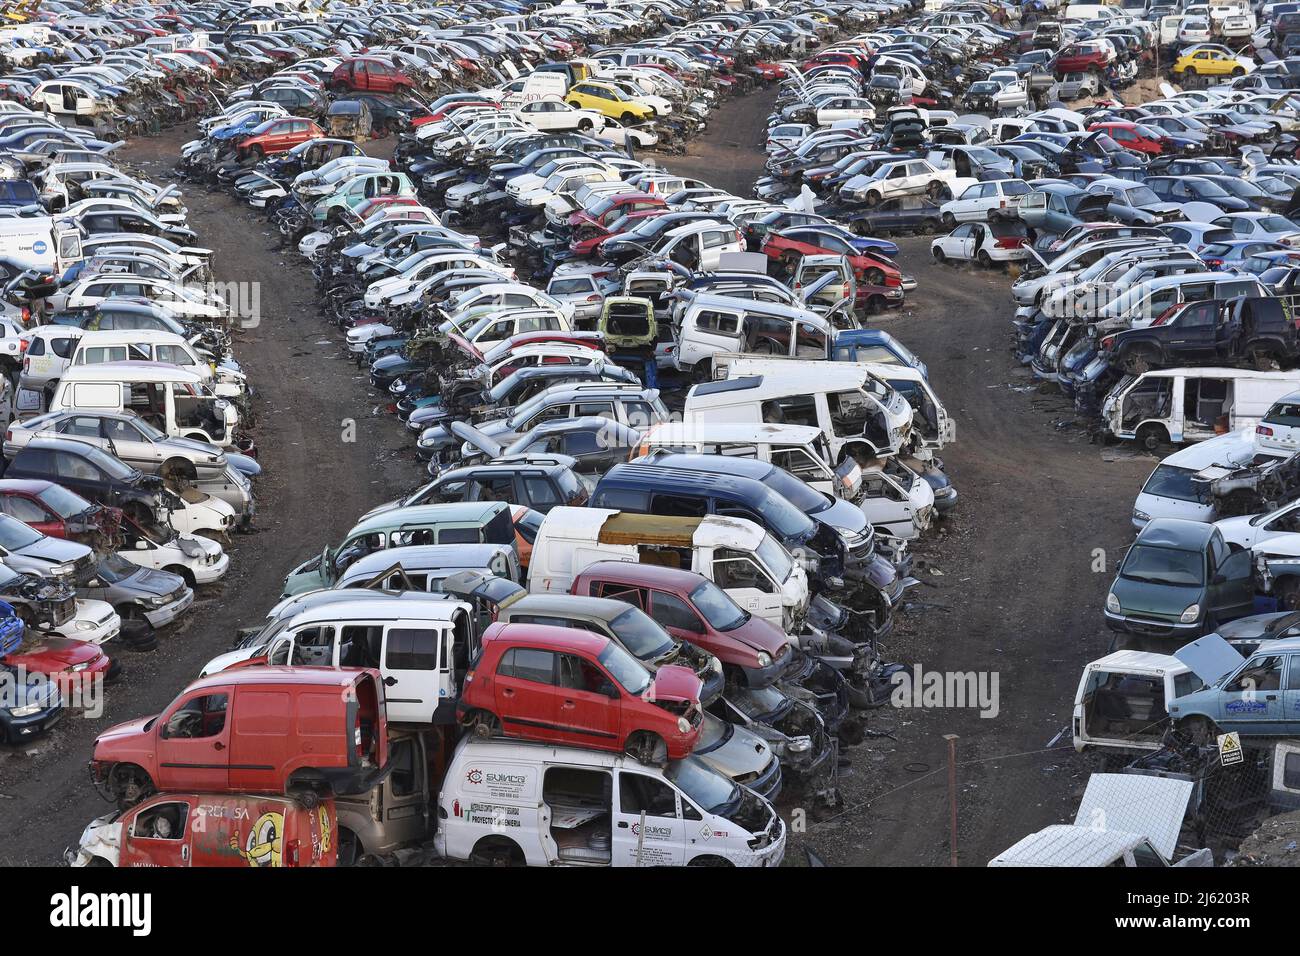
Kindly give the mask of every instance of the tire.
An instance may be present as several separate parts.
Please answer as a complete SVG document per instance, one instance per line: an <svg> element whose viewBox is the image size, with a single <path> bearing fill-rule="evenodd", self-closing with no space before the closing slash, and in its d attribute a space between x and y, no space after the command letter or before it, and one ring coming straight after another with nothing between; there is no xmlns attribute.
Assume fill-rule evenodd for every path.
<svg viewBox="0 0 1300 956"><path fill-rule="evenodd" d="M715 856L702 856L694 858L688 862L687 866L694 867L733 867L734 864L723 858Z"/></svg>
<svg viewBox="0 0 1300 956"><path fill-rule="evenodd" d="M1169 440L1168 435L1163 427L1155 424L1145 424L1136 432L1136 441L1143 450L1153 453L1159 450Z"/></svg>
<svg viewBox="0 0 1300 956"><path fill-rule="evenodd" d="M636 122L636 118L632 112L625 112L620 118L620 122L626 125Z"/></svg>
<svg viewBox="0 0 1300 956"><path fill-rule="evenodd" d="M309 810L316 809L320 804L321 798L319 793L314 789L310 787L303 787L292 790L290 796L304 808Z"/></svg>
<svg viewBox="0 0 1300 956"><path fill-rule="evenodd" d="M665 766L668 760L666 744L662 738L651 732L639 731L632 734L628 739L625 745L625 752L641 763L654 766Z"/></svg>
<svg viewBox="0 0 1300 956"><path fill-rule="evenodd" d="M865 271L864 277L870 285L882 285L885 280L885 275L883 271L878 268L873 267Z"/></svg>
<svg viewBox="0 0 1300 956"><path fill-rule="evenodd" d="M946 263L947 258L941 247L935 246L932 249L932 255L935 261L940 264Z"/></svg>
<svg viewBox="0 0 1300 956"><path fill-rule="evenodd" d="M121 810L128 809L156 792L156 788L146 771L134 764L118 764L111 769L108 784L110 792Z"/></svg>
<svg viewBox="0 0 1300 956"><path fill-rule="evenodd" d="M484 710L476 710L467 715L464 725L469 728L476 737L485 738L500 736L502 732L499 719L493 714Z"/></svg>
<svg viewBox="0 0 1300 956"><path fill-rule="evenodd" d="M1240 77L1245 75L1245 69L1239 66L1234 68L1231 72L1231 76L1235 78Z"/></svg>
<svg viewBox="0 0 1300 956"><path fill-rule="evenodd" d="M482 839L475 846L470 855L470 860L478 865L502 867L525 866L525 858L522 850L514 841L504 837L493 836Z"/></svg>
<svg viewBox="0 0 1300 956"><path fill-rule="evenodd" d="M941 217L944 228L951 232L956 226L956 221L955 216L951 213L943 213Z"/></svg>
<svg viewBox="0 0 1300 956"><path fill-rule="evenodd" d="M1219 729L1215 722L1205 717L1191 717L1179 722L1178 729L1186 733L1197 746L1204 746L1216 740Z"/></svg>
<svg viewBox="0 0 1300 956"><path fill-rule="evenodd" d="M1288 576L1277 580L1274 589L1277 599L1279 609L1288 611L1300 609L1300 577Z"/></svg>
<svg viewBox="0 0 1300 956"><path fill-rule="evenodd" d="M987 252L983 250L979 250L976 259L978 265L982 268L986 269L991 268L993 264L991 259Z"/></svg>
<svg viewBox="0 0 1300 956"><path fill-rule="evenodd" d="M594 125L590 119L585 119L585 118L579 121L577 128L580 131L585 132L591 129Z"/></svg>
<svg viewBox="0 0 1300 956"><path fill-rule="evenodd" d="M866 193L865 202L867 206L872 207L877 206L882 200L880 194L874 191Z"/></svg>

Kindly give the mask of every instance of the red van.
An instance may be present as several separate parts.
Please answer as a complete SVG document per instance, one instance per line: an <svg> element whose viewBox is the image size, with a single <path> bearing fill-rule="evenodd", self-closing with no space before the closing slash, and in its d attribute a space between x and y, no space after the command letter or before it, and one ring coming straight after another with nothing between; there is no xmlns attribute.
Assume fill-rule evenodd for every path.
<svg viewBox="0 0 1300 956"><path fill-rule="evenodd" d="M699 700L703 682L688 668L676 665L663 666L653 675L622 647L602 635L582 630L544 625L495 623L485 631L481 654L471 666L457 710L459 720L482 736L504 735L627 753L644 763L660 763L685 757L694 749L703 717Z"/></svg>
<svg viewBox="0 0 1300 956"><path fill-rule="evenodd" d="M149 799L132 808L95 819L83 832L77 850L67 855L72 866L171 867L331 867L337 865L338 827L334 802L327 798L311 809L284 797L219 794L164 794Z"/></svg>
<svg viewBox="0 0 1300 956"><path fill-rule="evenodd" d="M221 672L195 681L158 715L117 725L96 737L91 767L96 786L103 795L125 807L156 791L263 793L288 794L309 807L325 796L368 792L381 777L388 756L384 698L378 670L260 667Z"/></svg>

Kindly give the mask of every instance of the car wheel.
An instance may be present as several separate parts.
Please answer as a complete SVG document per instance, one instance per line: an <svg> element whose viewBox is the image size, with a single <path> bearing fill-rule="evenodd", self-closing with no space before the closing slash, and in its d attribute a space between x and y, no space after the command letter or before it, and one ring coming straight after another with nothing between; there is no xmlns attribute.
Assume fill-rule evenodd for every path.
<svg viewBox="0 0 1300 956"><path fill-rule="evenodd" d="M873 191L867 193L865 197L866 205L873 207L877 205L881 202L881 197L879 193Z"/></svg>
<svg viewBox="0 0 1300 956"><path fill-rule="evenodd" d="M619 118L624 125L630 125L631 123L635 122L636 118L634 114L630 112L626 112Z"/></svg>
<svg viewBox="0 0 1300 956"><path fill-rule="evenodd" d="M493 714L484 710L476 710L467 715L466 724L472 731L476 737L487 738L501 735L501 727L499 719Z"/></svg>
<svg viewBox="0 0 1300 956"><path fill-rule="evenodd" d="M593 125L592 121L589 119L583 119L579 121L577 128L584 132L592 129Z"/></svg>
<svg viewBox="0 0 1300 956"><path fill-rule="evenodd" d="M941 264L945 263L947 258L941 247L937 246L932 246L932 255L935 261Z"/></svg>
<svg viewBox="0 0 1300 956"><path fill-rule="evenodd" d="M638 731L629 737L625 746L625 751L639 762L647 765L664 766L667 762L667 749L664 740L656 734L644 731Z"/></svg>
<svg viewBox="0 0 1300 956"><path fill-rule="evenodd" d="M1148 452L1154 453L1170 440L1163 426L1152 424L1145 424L1138 430L1135 437L1139 447Z"/></svg>
<svg viewBox="0 0 1300 956"><path fill-rule="evenodd" d="M976 259L978 265L982 268L992 268L992 261L988 253L984 250L979 250Z"/></svg>
<svg viewBox="0 0 1300 956"><path fill-rule="evenodd" d="M956 224L955 216L949 212L942 213L942 221L945 228L950 231L955 228Z"/></svg>
<svg viewBox="0 0 1300 956"><path fill-rule="evenodd" d="M1300 577L1288 576L1278 579L1274 587L1279 610L1292 611L1300 609Z"/></svg>

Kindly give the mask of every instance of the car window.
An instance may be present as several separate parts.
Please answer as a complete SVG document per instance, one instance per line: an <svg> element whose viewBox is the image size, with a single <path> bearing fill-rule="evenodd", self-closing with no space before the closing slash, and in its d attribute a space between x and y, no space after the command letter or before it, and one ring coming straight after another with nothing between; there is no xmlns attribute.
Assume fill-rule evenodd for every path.
<svg viewBox="0 0 1300 956"><path fill-rule="evenodd" d="M414 628L393 628L389 630L386 653L386 666L391 669L406 670L433 670L437 668L440 637L440 632L432 629Z"/></svg>
<svg viewBox="0 0 1300 956"><path fill-rule="evenodd" d="M217 736L224 730L228 698L225 693L194 696L170 715L160 733L163 739L201 739Z"/></svg>
<svg viewBox="0 0 1300 956"><path fill-rule="evenodd" d="M56 473L60 478L79 480L97 481L101 480L102 476L97 468L80 456L61 452L55 455Z"/></svg>
<svg viewBox="0 0 1300 956"><path fill-rule="evenodd" d="M636 815L644 813L648 816L667 818L677 818L677 805L676 792L663 781L638 773L621 772L619 776L619 792L620 810L623 814Z"/></svg>
<svg viewBox="0 0 1300 956"><path fill-rule="evenodd" d="M497 667L497 676L508 677L543 684L554 684L555 655L552 651L533 648L520 647L507 650Z"/></svg>
<svg viewBox="0 0 1300 956"><path fill-rule="evenodd" d="M704 628L697 614L685 601L675 595L659 591L652 592L651 617L662 626L676 628L696 633L704 633Z"/></svg>

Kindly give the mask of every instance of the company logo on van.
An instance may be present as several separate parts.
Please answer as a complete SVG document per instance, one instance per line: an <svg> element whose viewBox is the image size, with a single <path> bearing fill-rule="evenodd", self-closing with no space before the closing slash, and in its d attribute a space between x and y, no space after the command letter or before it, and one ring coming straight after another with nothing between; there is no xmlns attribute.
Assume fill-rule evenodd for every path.
<svg viewBox="0 0 1300 956"><path fill-rule="evenodd" d="M632 823L631 830L634 835L643 835L648 838L670 838L673 830L669 827L656 826L647 824L643 827L640 823Z"/></svg>
<svg viewBox="0 0 1300 956"><path fill-rule="evenodd" d="M471 769L466 774L467 781L473 784L480 784L483 780L483 774L481 770L475 769Z"/></svg>
<svg viewBox="0 0 1300 956"><path fill-rule="evenodd" d="M35 253L39 255L43 254L48 250L48 245L42 240L38 240L33 243L32 250Z"/></svg>

